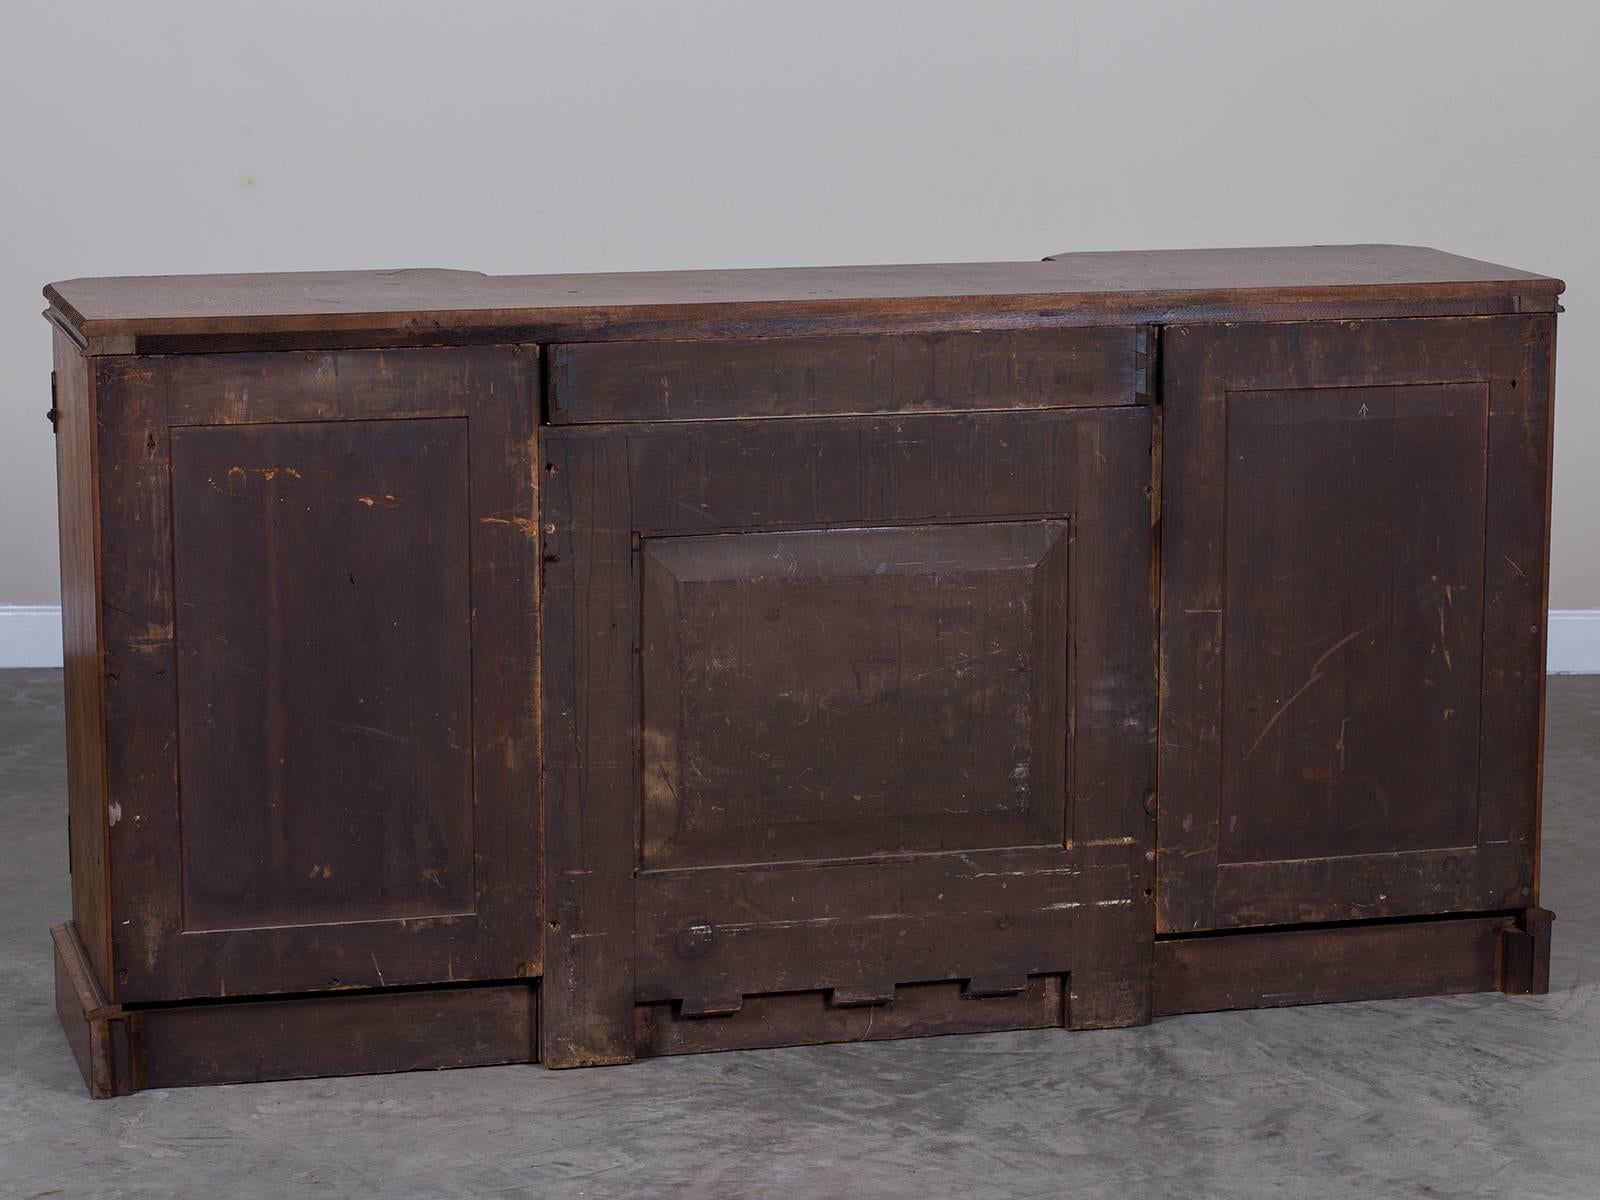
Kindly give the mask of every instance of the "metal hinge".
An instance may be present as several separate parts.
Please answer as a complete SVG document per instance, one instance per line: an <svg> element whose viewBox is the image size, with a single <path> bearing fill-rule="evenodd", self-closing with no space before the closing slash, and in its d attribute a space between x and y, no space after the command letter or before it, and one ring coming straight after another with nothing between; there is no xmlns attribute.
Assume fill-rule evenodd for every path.
<svg viewBox="0 0 1600 1200"><path fill-rule="evenodd" d="M50 376L51 405L46 415L52 426L53 432L58 431L59 413L57 401L57 372L52 370Z"/></svg>

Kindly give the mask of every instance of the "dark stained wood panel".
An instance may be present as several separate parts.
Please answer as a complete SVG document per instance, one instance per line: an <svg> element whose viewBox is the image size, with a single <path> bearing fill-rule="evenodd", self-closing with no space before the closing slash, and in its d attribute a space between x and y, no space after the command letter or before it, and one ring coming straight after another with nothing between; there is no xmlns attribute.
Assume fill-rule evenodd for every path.
<svg viewBox="0 0 1600 1200"><path fill-rule="evenodd" d="M272 370L228 356L98 359L95 388L108 399L101 411L99 472L109 794L109 844L117 998L128 1003L537 975L540 961L537 786L535 476L538 357L534 347L487 346L464 349L282 355ZM233 564L262 594L246 599L212 569L233 543L262 557ZM236 757L267 774L235 782L212 722L230 723ZM176 524L219 539L217 545L175 544ZM230 896L222 875L231 869L254 890ZM262 625L207 607L242 604ZM406 737L418 751L416 780L407 779ZM409 698L376 693L399 684L415 691ZM423 579L418 562L448 573ZM433 644L397 644L407 632ZM197 873L187 897L185 863Z"/></svg>
<svg viewBox="0 0 1600 1200"><path fill-rule="evenodd" d="M1231 393L1228 397L1223 676L1228 693L1223 724L1220 862L1249 862L1467 846L1475 842L1484 597L1488 387L1482 383L1381 388L1356 387Z"/></svg>
<svg viewBox="0 0 1600 1200"><path fill-rule="evenodd" d="M638 809L637 573L631 537L633 495L628 486L625 439L586 442L577 454L569 444L545 441L542 616L544 877L548 909L541 1018L541 1059L551 1068L629 1062L633 1054L634 957L632 952Z"/></svg>
<svg viewBox="0 0 1600 1200"><path fill-rule="evenodd" d="M636 882L637 997L642 1001L853 987L865 981L887 984L954 978L1060 973L1090 962L1078 945L1102 918L1117 918L1144 907L1134 899L1142 853L1123 846L1123 845L971 850L858 861L826 861L729 869L641 871ZM1139 948L1136 941L1118 947L1125 965Z"/></svg>
<svg viewBox="0 0 1600 1200"><path fill-rule="evenodd" d="M144 370L159 371L171 384L166 398L171 425L231 425L350 419L363 420L466 416L493 394L496 381L491 373L483 376L470 355L463 359L434 351L399 348L358 355L310 352L290 357L274 353L245 353L174 357L155 363L128 362L123 368L131 381Z"/></svg>
<svg viewBox="0 0 1600 1200"><path fill-rule="evenodd" d="M1150 410L1130 408L560 427L545 433L546 871L551 902L543 1033L548 1065L623 1061L634 1055L633 1002L672 1001L689 1013L736 1012L746 995L827 987L841 1004L878 1004L899 984L954 977L1072 974L1068 1021L1075 1027L1138 1023L1148 1010L1153 690ZM1000 616L972 645L997 661L968 664L996 702L1030 697L1044 746L1063 747L1070 770L1035 807L1051 816L1051 844L1004 849L982 820L948 839L862 833L848 806L825 813L795 859L769 864L787 829L774 823L772 850L728 828L723 808L751 801L751 786L789 789L771 812L806 806L805 731L774 724L766 745L715 734L719 707L771 706L801 668L765 643L776 604L783 638L839 638L839 647L814 646L819 686L856 697L857 722L892 737L907 678L898 656L932 671L955 662L930 653L925 622L962 645L986 606L959 589L980 588L1014 608L1023 588L994 579L997 564L1031 562L1028 595L1065 593L1061 617L1008 628ZM691 857L674 860L654 835L678 821L675 775L692 776L695 758L725 776L706 798ZM951 741L938 749L949 770L1003 761L994 747L964 744L995 736L1014 748L1017 734L972 721L946 725ZM816 772L864 799L879 765L859 737L846 754L815 748ZM757 678L707 687L710 659L740 655ZM727 756L778 752L800 770L769 775ZM931 797L896 797L915 822L949 798L948 780ZM1015 796L1015 755L999 773L1000 797ZM926 561L939 563L940 588L916 578ZM959 680L939 681L933 701L959 696ZM683 745L683 696L699 733ZM1065 701L1042 703L1064 668ZM689 622L674 615L684 603L711 605ZM913 632L890 645L883 628L898 621ZM701 575L709 590L703 600L683 595ZM1028 680L1006 677L1008 657Z"/></svg>
<svg viewBox="0 0 1600 1200"><path fill-rule="evenodd" d="M549 416L558 423L1123 405L1147 398L1148 331L1132 327L1093 327L1080 329L971 331L944 334L694 341L599 342L558 345L550 349Z"/></svg>
<svg viewBox="0 0 1600 1200"><path fill-rule="evenodd" d="M1490 991L1500 987L1499 948L1503 934L1514 924L1508 916L1493 916L1344 926L1336 928L1235 933L1221 936L1160 939L1155 945L1154 1012L1159 1015Z"/></svg>
<svg viewBox="0 0 1600 1200"><path fill-rule="evenodd" d="M93 1098L109 1098L149 1088L221 1084L317 1076L376 1073L537 1061L537 985L534 981L284 997L261 1001L208 1001L127 1008L106 1002L94 981L73 924L54 927L55 1009Z"/></svg>
<svg viewBox="0 0 1600 1200"><path fill-rule="evenodd" d="M1362 920L1407 915L1512 910L1528 904L1532 889L1532 852L1525 835L1512 840L1480 835L1472 846L1218 864L1212 900L1215 912L1227 914L1228 926L1246 927ZM1495 806L1525 811L1532 801L1528 793L1516 794L1498 806L1486 804L1487 794L1479 792L1480 822Z"/></svg>
<svg viewBox="0 0 1600 1200"><path fill-rule="evenodd" d="M410 918L472 912L474 904L470 547L466 419L443 418L178 428L171 434L178 682L178 768L186 931Z"/></svg>
<svg viewBox="0 0 1600 1200"><path fill-rule="evenodd" d="M1522 908L1533 902L1546 573L1527 548L1546 544L1552 317L1522 317L1172 328L1164 339L1162 754L1159 835L1159 929L1164 932Z"/></svg>
<svg viewBox="0 0 1600 1200"><path fill-rule="evenodd" d="M158 1088L534 1062L537 1058L537 986L531 982L485 986L301 997L283 1000L210 1003L143 1010L126 1018L135 1027L142 1087Z"/></svg>
<svg viewBox="0 0 1600 1200"><path fill-rule="evenodd" d="M66 728L69 844L73 918L97 983L110 992L114 989L110 928L104 684L100 638L96 421L90 364L61 332L53 336L53 396L56 418L57 486Z"/></svg>
<svg viewBox="0 0 1600 1200"><path fill-rule="evenodd" d="M878 266L495 277L467 271L415 270L78 279L52 284L44 292L65 325L84 340L130 339L116 353L203 347L237 349L260 337L288 346L421 343L481 338L564 341L619 337L764 336L897 328L954 329L1059 323L1112 324L1154 319L1278 319L1319 316L1427 315L1451 312L1514 312L1525 302L1551 307L1561 281L1418 247L1366 245L1071 254L1043 262Z"/></svg>
<svg viewBox="0 0 1600 1200"><path fill-rule="evenodd" d="M1058 843L1065 834L1069 522L1038 521L659 538L643 542L643 868L696 866Z"/></svg>

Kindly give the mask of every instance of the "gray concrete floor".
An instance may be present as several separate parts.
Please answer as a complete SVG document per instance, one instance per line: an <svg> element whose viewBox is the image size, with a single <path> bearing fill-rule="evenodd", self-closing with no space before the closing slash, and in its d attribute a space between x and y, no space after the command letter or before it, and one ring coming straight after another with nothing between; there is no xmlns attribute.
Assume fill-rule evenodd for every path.
<svg viewBox="0 0 1600 1200"><path fill-rule="evenodd" d="M52 671L1 671L0 689L0 1197L50 1197L503 1197L800 1196L1001 1198L1444 1197L1600 1197L1600 712L1600 676L1552 680L1547 763L1544 902L1558 913L1550 996L1476 996L1183 1017L1134 1030L1071 1034L1048 1031L677 1058L573 1073L517 1067L149 1092L115 1101L90 1102L53 1014L48 926L68 914L60 673Z"/></svg>

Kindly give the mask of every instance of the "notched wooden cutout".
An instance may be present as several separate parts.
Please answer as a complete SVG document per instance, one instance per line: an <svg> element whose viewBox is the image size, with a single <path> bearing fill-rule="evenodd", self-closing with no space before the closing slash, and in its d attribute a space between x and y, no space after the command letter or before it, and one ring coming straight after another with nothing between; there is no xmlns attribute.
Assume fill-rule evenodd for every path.
<svg viewBox="0 0 1600 1200"><path fill-rule="evenodd" d="M831 993L831 1003L836 1007L866 1007L893 1004L896 986L892 983L867 983L846 987L835 987Z"/></svg>

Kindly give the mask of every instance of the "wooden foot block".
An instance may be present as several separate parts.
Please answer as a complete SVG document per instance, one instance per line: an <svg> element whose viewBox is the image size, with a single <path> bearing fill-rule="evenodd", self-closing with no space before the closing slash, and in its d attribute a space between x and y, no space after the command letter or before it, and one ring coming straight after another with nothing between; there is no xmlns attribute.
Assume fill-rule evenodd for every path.
<svg viewBox="0 0 1600 1200"><path fill-rule="evenodd" d="M1555 915L1543 908L1530 908L1524 911L1517 922L1502 929L1500 990L1508 994L1548 994L1549 987L1550 927Z"/></svg>
<svg viewBox="0 0 1600 1200"><path fill-rule="evenodd" d="M1073 1030L1120 1028L1148 1024L1151 1019L1151 979L1154 918L1149 894L1147 890L1118 905L1096 906L1094 917L1082 924L1079 943L1075 945L1066 1001L1066 1026Z"/></svg>
<svg viewBox="0 0 1600 1200"><path fill-rule="evenodd" d="M92 1098L101 1099L128 1094L139 1089L126 1024L118 1007L106 1003L73 924L69 922L51 928L54 947L55 999L57 1013Z"/></svg>
<svg viewBox="0 0 1600 1200"><path fill-rule="evenodd" d="M1066 1006L1066 1028L1077 1031L1131 1027L1149 1024L1151 1017L1149 975L1147 970L1137 974L1096 974L1075 971L1068 977L1069 991Z"/></svg>

